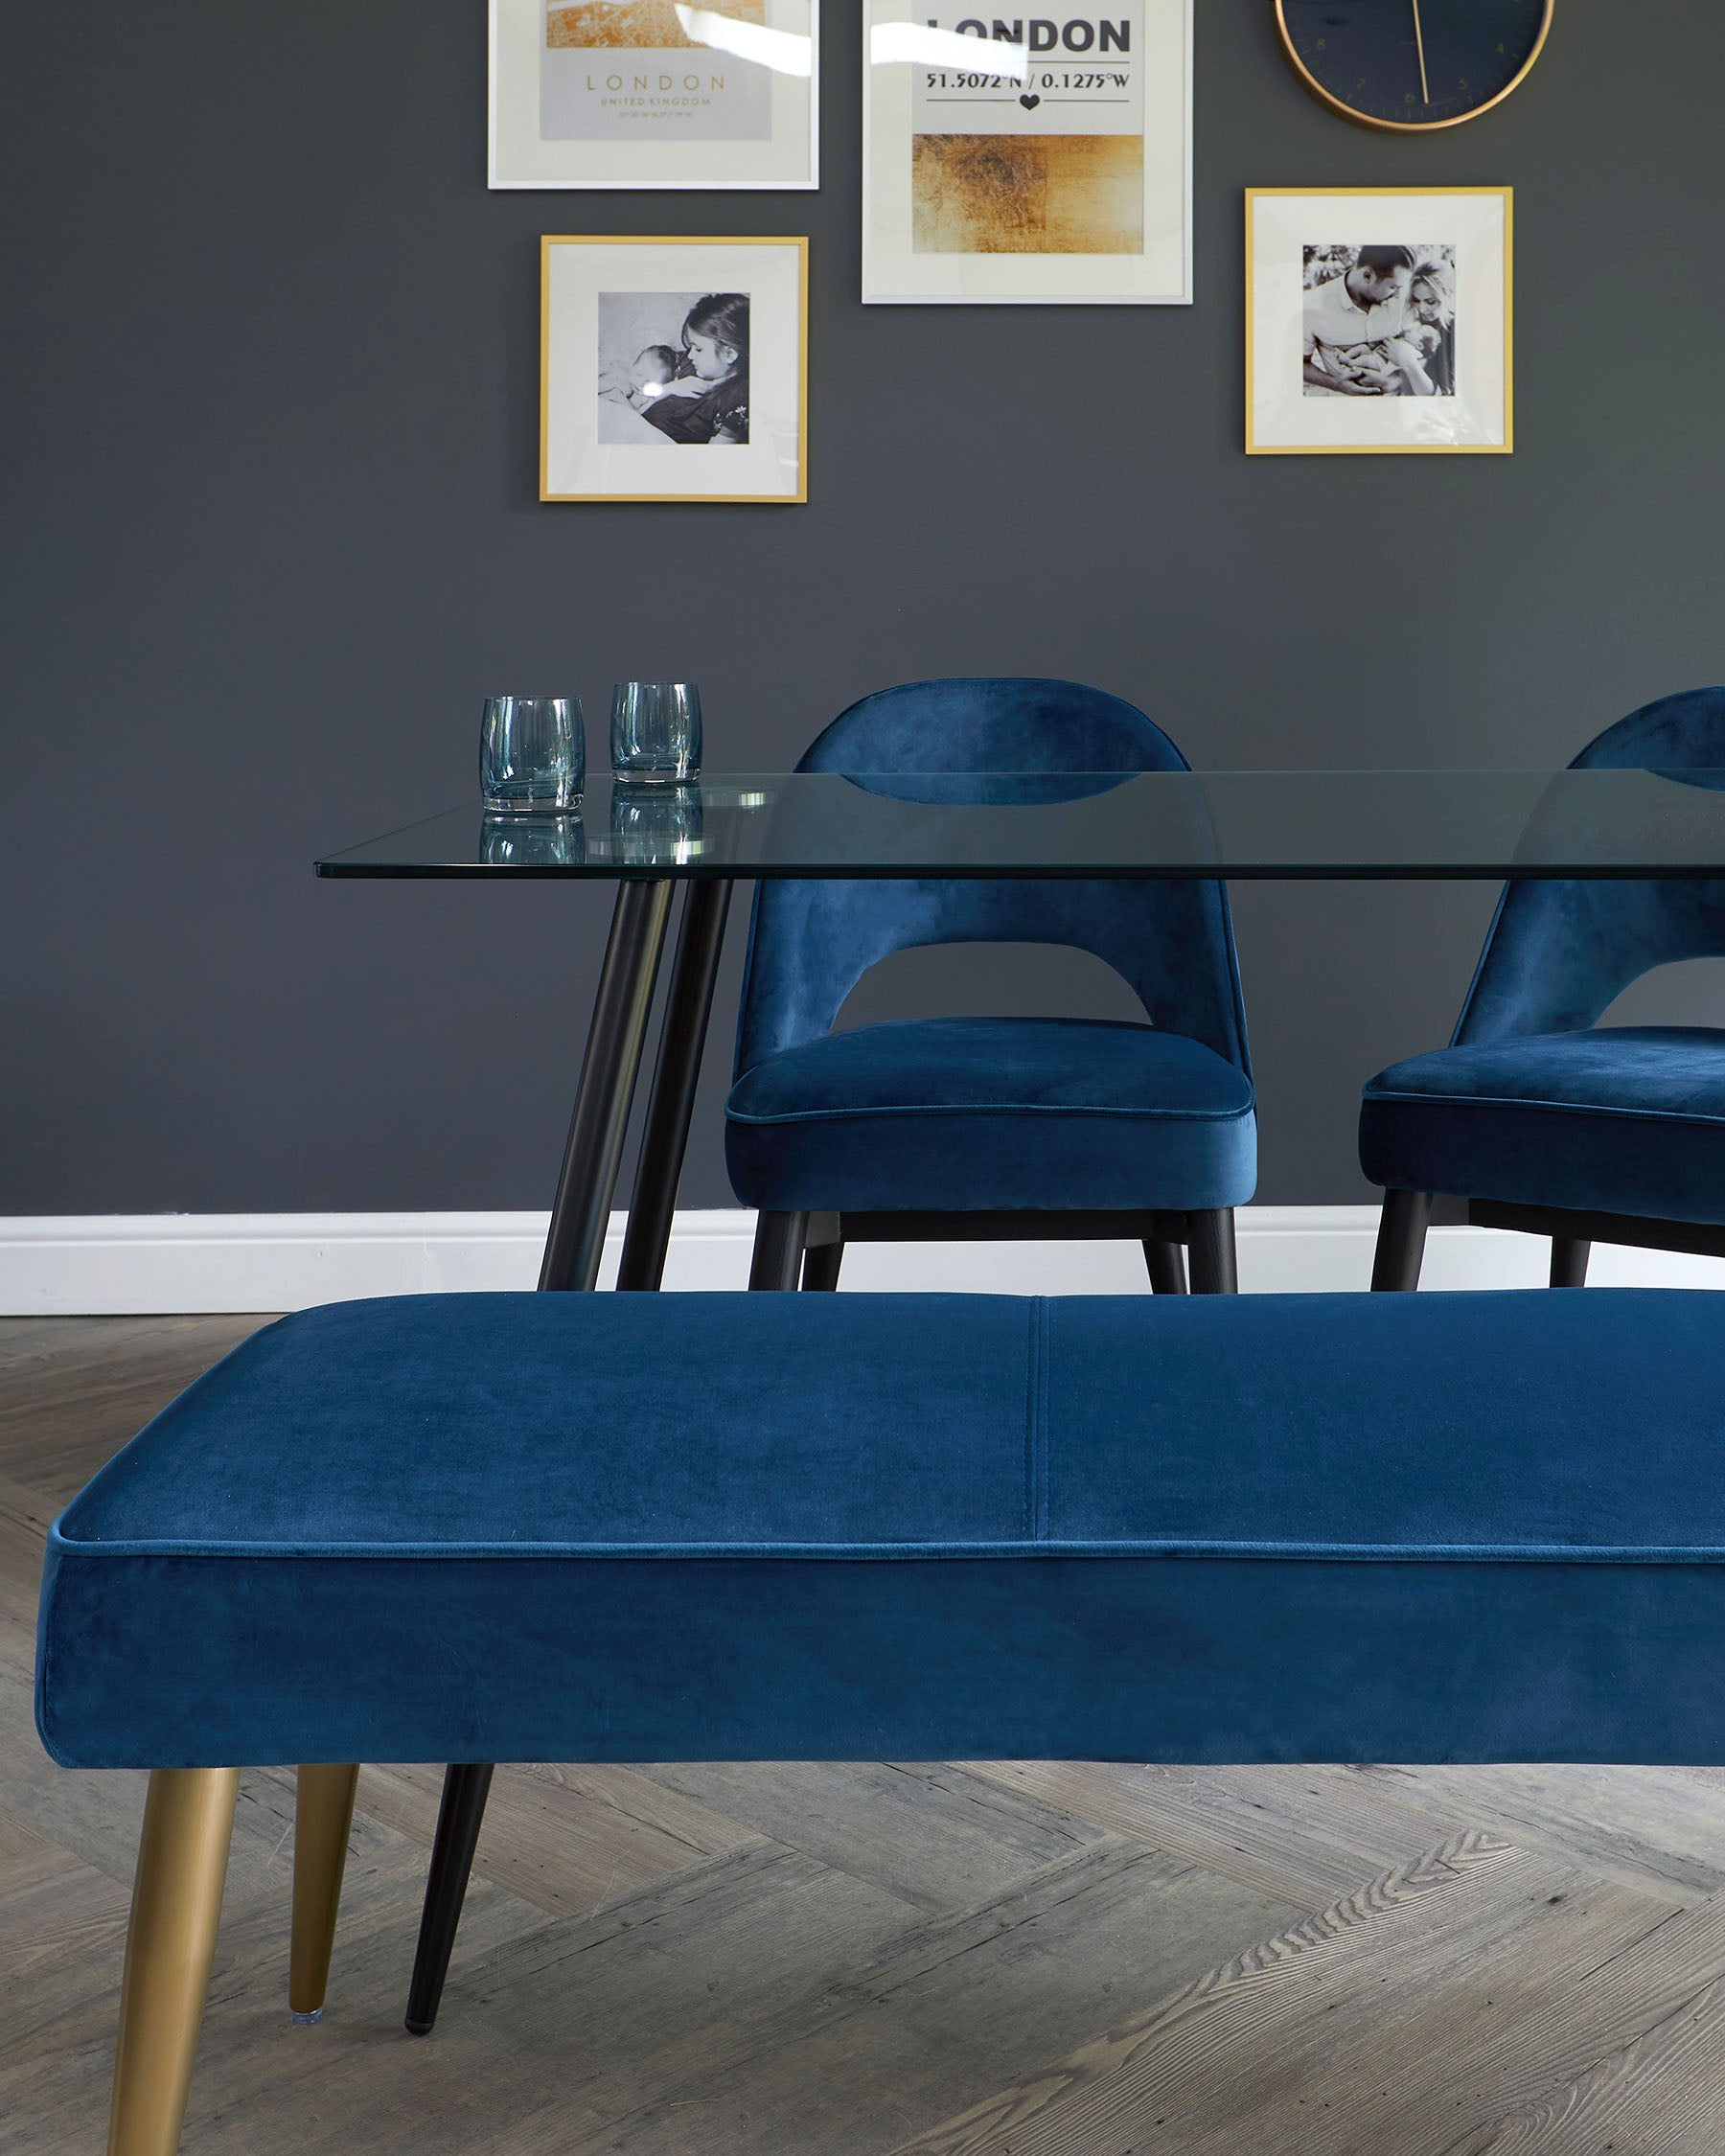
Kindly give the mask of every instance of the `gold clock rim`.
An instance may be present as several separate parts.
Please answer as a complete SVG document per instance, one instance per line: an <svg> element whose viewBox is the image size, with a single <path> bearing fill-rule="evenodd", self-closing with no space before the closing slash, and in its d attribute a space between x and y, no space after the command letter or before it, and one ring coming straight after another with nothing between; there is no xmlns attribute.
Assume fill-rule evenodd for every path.
<svg viewBox="0 0 1725 2156"><path fill-rule="evenodd" d="M1309 71L1298 54L1285 20L1284 0L1274 0L1276 27L1285 57L1309 94L1335 114L1354 124L1378 131L1421 134L1438 131L1474 120L1503 102L1522 83L1539 57L1552 23L1556 0L1546 0L1538 34L1525 62L1508 83L1489 100L1451 118L1428 121L1403 122L1384 120L1360 112L1330 92Z"/></svg>

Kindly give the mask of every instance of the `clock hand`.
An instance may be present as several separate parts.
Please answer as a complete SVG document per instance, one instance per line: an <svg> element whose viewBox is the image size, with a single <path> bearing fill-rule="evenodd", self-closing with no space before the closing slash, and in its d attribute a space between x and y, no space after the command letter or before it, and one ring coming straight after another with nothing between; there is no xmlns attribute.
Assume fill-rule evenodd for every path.
<svg viewBox="0 0 1725 2156"><path fill-rule="evenodd" d="M1414 20L1419 63L1422 99L1429 106L1430 99L1418 0L1412 0Z"/></svg>

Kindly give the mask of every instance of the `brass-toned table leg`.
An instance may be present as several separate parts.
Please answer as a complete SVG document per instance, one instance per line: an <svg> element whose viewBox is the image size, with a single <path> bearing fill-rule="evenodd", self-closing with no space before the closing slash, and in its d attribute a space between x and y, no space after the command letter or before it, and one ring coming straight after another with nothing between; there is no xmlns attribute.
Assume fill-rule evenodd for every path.
<svg viewBox="0 0 1725 2156"><path fill-rule="evenodd" d="M109 2156L176 2156L216 1942L239 1782L239 1769L157 1769L151 1774L138 1857L126 1955L108 2145Z"/></svg>
<svg viewBox="0 0 1725 2156"><path fill-rule="evenodd" d="M306 1764L298 1768L296 1809L289 1984L289 2005L295 2021L317 2022L323 2009L358 1772L357 1764Z"/></svg>

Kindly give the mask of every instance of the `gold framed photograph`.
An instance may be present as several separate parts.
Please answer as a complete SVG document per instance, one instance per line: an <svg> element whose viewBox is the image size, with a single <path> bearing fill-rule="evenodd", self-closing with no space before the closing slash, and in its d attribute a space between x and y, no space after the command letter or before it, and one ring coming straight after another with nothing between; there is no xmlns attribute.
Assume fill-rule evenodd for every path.
<svg viewBox="0 0 1725 2156"><path fill-rule="evenodd" d="M1254 190L1246 194L1246 447L1248 453L1509 453L1512 448L1512 191L1506 187Z"/></svg>
<svg viewBox="0 0 1725 2156"><path fill-rule="evenodd" d="M540 497L543 501L799 503L807 499L807 239L545 236L541 241L541 371Z"/></svg>
<svg viewBox="0 0 1725 2156"><path fill-rule="evenodd" d="M812 189L817 186L818 10L809 0L491 0L488 181L492 189Z"/></svg>

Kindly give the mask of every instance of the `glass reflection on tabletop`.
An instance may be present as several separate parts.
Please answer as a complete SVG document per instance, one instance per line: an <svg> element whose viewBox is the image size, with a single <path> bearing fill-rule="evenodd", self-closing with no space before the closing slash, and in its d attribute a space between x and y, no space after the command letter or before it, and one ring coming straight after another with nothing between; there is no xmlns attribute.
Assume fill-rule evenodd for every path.
<svg viewBox="0 0 1725 2156"><path fill-rule="evenodd" d="M699 785L653 783L630 786L617 779L612 785L610 819L610 858L626 866L687 863L702 852L703 829L702 795Z"/></svg>
<svg viewBox="0 0 1725 2156"><path fill-rule="evenodd" d="M772 807L778 798L777 788L764 780L750 778L733 779L715 779L702 776L695 789L699 798L705 808L746 813L759 812Z"/></svg>
<svg viewBox="0 0 1725 2156"><path fill-rule="evenodd" d="M579 867L586 863L586 838L582 816L577 812L529 817L514 814L500 816L487 813L481 819L479 858L486 865L527 867Z"/></svg>

